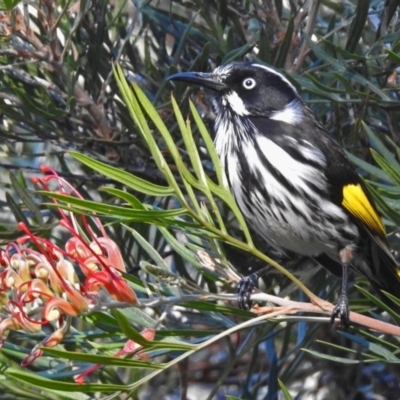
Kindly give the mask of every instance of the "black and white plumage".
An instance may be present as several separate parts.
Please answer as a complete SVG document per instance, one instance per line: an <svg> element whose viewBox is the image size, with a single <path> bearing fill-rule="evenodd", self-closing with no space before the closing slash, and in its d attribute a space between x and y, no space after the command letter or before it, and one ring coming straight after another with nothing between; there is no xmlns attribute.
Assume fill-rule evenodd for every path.
<svg viewBox="0 0 400 400"><path fill-rule="evenodd" d="M300 254L332 261L326 267L332 272L340 276L343 270L342 292L332 317L339 315L344 322L348 321L347 272L349 266L366 276L376 288L400 296L400 273L387 245L385 229L370 195L341 148L316 119L314 114L306 105L295 88L283 75L264 65L247 62L236 62L218 68L210 74L193 72L176 74L169 78L197 84L211 90L216 114L215 129L216 133L215 144L227 177L228 183L241 210L248 222L264 239L277 248L289 250Z"/></svg>

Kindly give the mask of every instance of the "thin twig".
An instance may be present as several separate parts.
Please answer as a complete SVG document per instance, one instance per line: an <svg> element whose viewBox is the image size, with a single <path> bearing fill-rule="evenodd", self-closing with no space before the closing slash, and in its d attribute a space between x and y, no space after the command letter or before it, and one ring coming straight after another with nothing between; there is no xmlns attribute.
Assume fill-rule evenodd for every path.
<svg viewBox="0 0 400 400"><path fill-rule="evenodd" d="M287 59L286 68L288 72L298 73L301 68L306 57L307 56L309 47L307 43L303 38L299 53L295 60L291 59ZM308 18L304 34L308 36L311 36L314 30L316 20L320 4L320 0L309 0L309 7Z"/></svg>
<svg viewBox="0 0 400 400"><path fill-rule="evenodd" d="M251 300L258 301L264 301L275 304L277 306L256 307L252 310L257 314L263 314L263 318L258 317L251 319L252 323L247 321L246 327L255 325L262 321L273 319L285 321L290 315L293 320L304 320L304 315L294 317L295 314L304 313L323 314L329 317L312 317L314 322L330 323L330 318L334 308L334 305L315 296L314 300L314 304L309 302L299 302L285 299L264 293L251 294ZM103 311L113 308L122 308L135 307L140 308L153 307L157 307L161 305L172 304L176 305L191 301L208 300L223 300L237 302L237 294L216 294L210 293L206 295L196 294L182 294L178 296L164 297L154 297L151 299L141 299L140 302L134 305L127 303L116 302L99 304L90 307L90 313L96 311ZM350 312L349 320L354 323L378 332L396 336L400 336L400 327L392 324L374 319L354 312Z"/></svg>

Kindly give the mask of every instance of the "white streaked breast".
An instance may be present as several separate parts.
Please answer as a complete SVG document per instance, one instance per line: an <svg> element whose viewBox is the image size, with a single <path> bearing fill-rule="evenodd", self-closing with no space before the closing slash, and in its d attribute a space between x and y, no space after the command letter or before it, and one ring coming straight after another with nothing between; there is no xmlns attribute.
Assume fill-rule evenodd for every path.
<svg viewBox="0 0 400 400"><path fill-rule="evenodd" d="M321 189L325 189L327 185L324 175L320 171L313 167L305 164L296 160L292 157L280 146L276 144L271 140L263 136L258 135L256 139L258 145L265 157L275 169L276 169L292 183L294 187L307 193L312 194L308 185L311 181L313 184ZM258 156L248 161L257 164L252 167L254 168L260 168L260 161Z"/></svg>

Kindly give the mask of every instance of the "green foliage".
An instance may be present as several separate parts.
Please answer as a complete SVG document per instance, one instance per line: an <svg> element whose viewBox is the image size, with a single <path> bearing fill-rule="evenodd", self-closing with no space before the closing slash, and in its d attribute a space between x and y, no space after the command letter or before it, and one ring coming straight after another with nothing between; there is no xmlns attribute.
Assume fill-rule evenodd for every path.
<svg viewBox="0 0 400 400"><path fill-rule="evenodd" d="M25 222L35 233L61 243L66 240L47 196L34 190L28 178L37 174L40 163L50 164L78 188L84 199L53 194L63 208L82 214L101 216L111 237L119 244L126 265L132 268L124 276L144 301L162 295L167 300L150 308L119 308L119 312L100 309L75 320L70 334L56 350L50 350L27 370L17 366L31 347L43 338L43 333L24 338L14 331L0 353L5 373L0 380L0 386L13 398L92 399L95 392L113 393L130 392L133 399L140 392L156 398L172 393L180 374L183 392L192 382L186 375L203 377L211 368L214 387L208 398L225 391L224 379L237 383L236 398L257 398L267 386L270 398L281 389L284 398L312 395L301 387L306 377L317 376L314 390L322 392L328 381L328 390L339 398L349 398L349 393L364 395L367 385L354 387L354 382L369 382L368 394L389 398L391 393L375 376L389 375L398 389L399 373L389 366L398 362L398 340L353 328L341 335L312 320L296 316L261 324L250 313L237 310L234 304L200 296L234 293L231 261L243 275L256 263L273 265L264 284L265 292L304 301L307 288L334 302L335 280L308 260L283 258L282 263L291 273L263 254L272 250L251 237L235 204L225 186L209 133L211 114L209 102L198 94L188 107L183 84L174 88L174 99L170 101L171 84L165 81L168 75L179 70L209 70L222 63L243 58L268 63L285 71L329 131L348 149L350 158L363 174L385 219L392 248L399 251L400 133L398 78L400 34L397 18L399 1L320 1L308 2L271 0L265 1L179 1L111 2L82 0L78 2L32 1L2 16L0 48L0 123L3 172L0 184L3 193L0 238L5 244L21 235L15 222ZM380 319L381 302L368 292L364 279L357 277L351 296L351 310L367 312ZM113 357L129 337L142 344L149 361ZM84 385L72 384L72 376L99 361L105 366L91 374ZM145 327L157 327L157 336L151 345L137 334ZM9 10L19 2L5 0L0 7ZM210 269L199 255L209 254ZM224 362L213 362L214 354L220 355ZM123 75L134 84L134 90L122 79ZM120 66L114 79L113 61ZM143 371L134 367L143 361Z"/></svg>
<svg viewBox="0 0 400 400"><path fill-rule="evenodd" d="M0 10L3 11L8 11L12 9L22 1L19 0L4 0L0 1Z"/></svg>
<svg viewBox="0 0 400 400"><path fill-rule="evenodd" d="M155 162L163 173L168 184L161 191L145 181L141 181L140 190L148 196L168 196L176 199L176 209L160 210L141 202L127 191L123 197L120 190L107 189L116 199L129 200L120 206L110 205L75 198L70 196L52 193L47 194L58 200L57 206L74 212L100 216L112 225L123 223L128 232L132 233L140 245L158 266L150 268L151 264L141 262L144 271L156 279L158 290L152 284L154 294L162 291L165 302L172 304L177 303L206 315L208 321L203 323L215 329L196 333L195 340L183 339L190 335L194 335L194 331L185 331L181 329L170 329L167 323L161 322L163 326L158 332L162 339L150 341L142 337L132 324L146 327L158 325L157 319L150 319L140 310L113 310L111 317L96 313L96 318L90 317L86 320L96 327L96 332L84 334L88 343L77 351L52 349L46 349L46 357L55 357L62 366L62 360L69 360L85 368L89 363L120 367L127 371L139 369L136 381L123 384L107 380L103 382L78 385L60 381L57 373L44 366L50 379L42 375L37 376L14 368L5 371L8 376L42 389L56 388L65 392L102 393L118 391L131 393L173 366L222 339L228 340L231 334L253 326L249 334L252 340L233 356L224 376L231 372L236 360L263 340L268 332L277 344L284 338L291 338L294 324L284 330L279 319L260 326L256 322L266 321L264 316L237 323L229 315L243 316L246 320L252 314L201 300L202 295L213 299L212 293L170 271L170 267L160 256L153 246L131 228L138 222L160 226L163 236L181 230L189 237L202 244L202 248L213 248L218 251L216 239L236 246L273 264L303 289L302 284L287 271L259 252L250 241L242 242L228 233L217 205L221 200L239 217L241 229L249 234L230 192L224 185L220 165L216 158L216 173L221 179L218 184L207 179L196 147L192 147L191 159L197 166L182 165L177 147L169 138L165 126L138 86L131 91L121 75L121 70L117 68L118 83L124 94L126 104L150 148ZM282 361L289 356L299 360L306 354L333 362L339 362L355 365L373 362L397 363L398 359L391 350L398 348L395 344L355 328L351 332L341 333L346 339L358 346L362 346L363 351L332 343L319 341L322 346L328 346L346 353L346 358L311 349L307 345L316 332L302 338L293 349L287 348L280 356ZM96 344L92 341L96 337L130 339L142 347L141 354L151 358L151 362L118 358L110 354L122 344ZM72 152L73 157L105 175L121 182L130 190L136 190L136 177L78 153ZM172 164L167 164L163 154L153 141L153 133L149 128L149 122L143 116L143 109L147 112L151 121L164 135L167 148L180 170L181 183L171 174ZM188 262L198 258L190 242L174 244L182 249L178 252ZM195 120L200 123L199 129L205 143L209 143L210 152L215 152L211 141L194 107L191 107ZM229 272L229 265L222 265L220 270L214 270L213 280L222 282L224 269ZM178 351L182 353L166 363L160 363L157 358ZM190 121L180 124L182 135L190 134ZM289 391L279 382L285 398L290 398ZM201 263L199 271L206 276L208 271ZM183 120L179 110L175 108L177 120ZM175 286L179 286L181 295L176 296ZM141 285L140 281L133 281L137 290ZM203 204L198 203L197 198L203 198ZM303 345L303 352L295 351ZM146 369L155 371L143 374ZM288 379L284 372L281 379ZM146 300L142 297L141 302L146 304ZM371 301L380 301L371 297ZM222 252L219 256L226 257Z"/></svg>

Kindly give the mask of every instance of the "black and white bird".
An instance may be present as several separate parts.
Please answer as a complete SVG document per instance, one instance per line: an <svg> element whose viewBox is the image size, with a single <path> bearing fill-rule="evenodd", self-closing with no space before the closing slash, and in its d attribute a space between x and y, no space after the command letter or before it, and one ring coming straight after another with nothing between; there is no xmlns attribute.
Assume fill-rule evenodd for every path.
<svg viewBox="0 0 400 400"><path fill-rule="evenodd" d="M168 79L187 82L201 86L211 91L216 114L215 129L215 145L225 171L229 186L249 225L274 247L319 259L330 272L342 277L342 289L331 319L339 316L344 323L348 323L349 313L347 290L349 267L365 275L379 294L384 290L400 298L400 271L387 244L385 228L370 194L339 145L327 132L301 98L296 89L284 75L265 65L248 62L235 62L217 68L211 73L187 72L173 75Z"/></svg>

